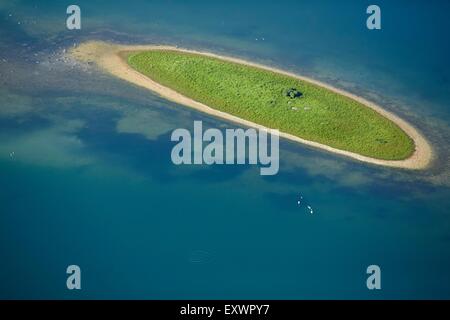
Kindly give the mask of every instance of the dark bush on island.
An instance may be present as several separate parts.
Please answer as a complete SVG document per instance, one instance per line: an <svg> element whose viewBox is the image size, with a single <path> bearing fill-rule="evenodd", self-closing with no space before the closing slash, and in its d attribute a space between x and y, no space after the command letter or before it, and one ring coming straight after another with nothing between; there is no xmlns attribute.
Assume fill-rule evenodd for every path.
<svg viewBox="0 0 450 320"><path fill-rule="evenodd" d="M301 92L294 88L289 88L291 89L286 90L286 96L290 97L292 99L301 97L303 94Z"/></svg>

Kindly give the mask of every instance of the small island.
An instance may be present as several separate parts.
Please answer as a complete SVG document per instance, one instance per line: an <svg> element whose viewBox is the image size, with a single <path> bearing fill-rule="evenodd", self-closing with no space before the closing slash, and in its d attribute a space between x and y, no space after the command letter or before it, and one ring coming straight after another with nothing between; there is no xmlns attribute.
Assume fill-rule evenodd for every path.
<svg viewBox="0 0 450 320"><path fill-rule="evenodd" d="M71 53L75 58L88 62L94 62L107 71L121 78L147 88L171 100L213 115L252 127L278 129L282 137L367 162L394 167L417 169L427 167L431 158L431 148L426 140L409 124L395 115L359 97L311 79L268 67L229 57L166 46L127 46L96 42L87 42L73 49Z"/></svg>

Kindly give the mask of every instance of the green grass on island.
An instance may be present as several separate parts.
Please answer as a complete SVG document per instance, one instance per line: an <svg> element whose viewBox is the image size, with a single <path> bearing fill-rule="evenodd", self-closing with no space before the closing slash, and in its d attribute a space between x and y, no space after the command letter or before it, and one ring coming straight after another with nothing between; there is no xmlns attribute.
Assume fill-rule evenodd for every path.
<svg viewBox="0 0 450 320"><path fill-rule="evenodd" d="M173 50L153 50L129 53L128 63L136 70L157 82L197 101L216 109L255 123L329 146L374 158L388 160L398 160L407 158L414 152L414 144L411 138L394 123L368 107L350 98L314 84L281 74L254 67L196 54L186 53Z"/></svg>

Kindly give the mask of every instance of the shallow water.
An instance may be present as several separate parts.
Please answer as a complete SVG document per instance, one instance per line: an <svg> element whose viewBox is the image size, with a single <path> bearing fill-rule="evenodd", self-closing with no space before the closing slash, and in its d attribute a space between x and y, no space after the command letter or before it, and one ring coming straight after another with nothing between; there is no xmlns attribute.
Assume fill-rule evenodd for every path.
<svg viewBox="0 0 450 320"><path fill-rule="evenodd" d="M45 1L2 2L0 9L0 298L289 298L450 298L450 189L448 151L450 108L450 45L447 40L450 22L445 16L450 8L448 1L434 1L432 5L417 1L378 1L382 11L382 31L368 31L365 27L365 3L358 1L339 3L328 1L257 2L227 1L222 3L199 1L187 5L182 1L160 2L128 1L77 1L82 11L82 30L65 30L66 5ZM235 56L303 74L366 97L410 121L425 134L435 148L436 158L429 171L406 171L372 166L282 140L279 175L263 178L255 166L174 166L170 160L170 132L177 127L191 128L194 120L203 120L205 125L223 128L236 126L193 111L99 72L92 66L75 63L63 54L73 45L91 38L126 43L164 43ZM369 291L366 287L366 267L374 263L382 268L382 291ZM66 290L66 266L76 264L82 268L82 291Z"/></svg>

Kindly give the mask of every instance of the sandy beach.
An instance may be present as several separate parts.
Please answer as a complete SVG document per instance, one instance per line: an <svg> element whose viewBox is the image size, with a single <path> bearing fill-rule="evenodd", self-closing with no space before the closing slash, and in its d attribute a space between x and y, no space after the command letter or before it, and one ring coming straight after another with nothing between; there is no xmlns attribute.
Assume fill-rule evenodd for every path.
<svg viewBox="0 0 450 320"><path fill-rule="evenodd" d="M307 140L280 131L280 137L361 161L368 163L390 167L410 169L423 169L429 166L433 157L432 148L426 139L409 123L392 113L373 103L355 95L333 87L321 82L285 71L230 57L222 56L210 53L191 50L170 46L148 45L121 45L98 41L89 41L71 49L69 54L77 60L85 62L93 62L105 71L115 76L139 86L146 88L169 100L195 109L208 114L250 127L267 130L268 128L215 109L187 97L154 81L148 77L136 71L129 66L125 58L127 52L146 50L174 50L204 55L256 67L290 76L305 81L309 82L353 99L369 107L398 125L407 135L413 139L415 146L415 151L409 158L402 160L381 160L338 149L312 141Z"/></svg>

